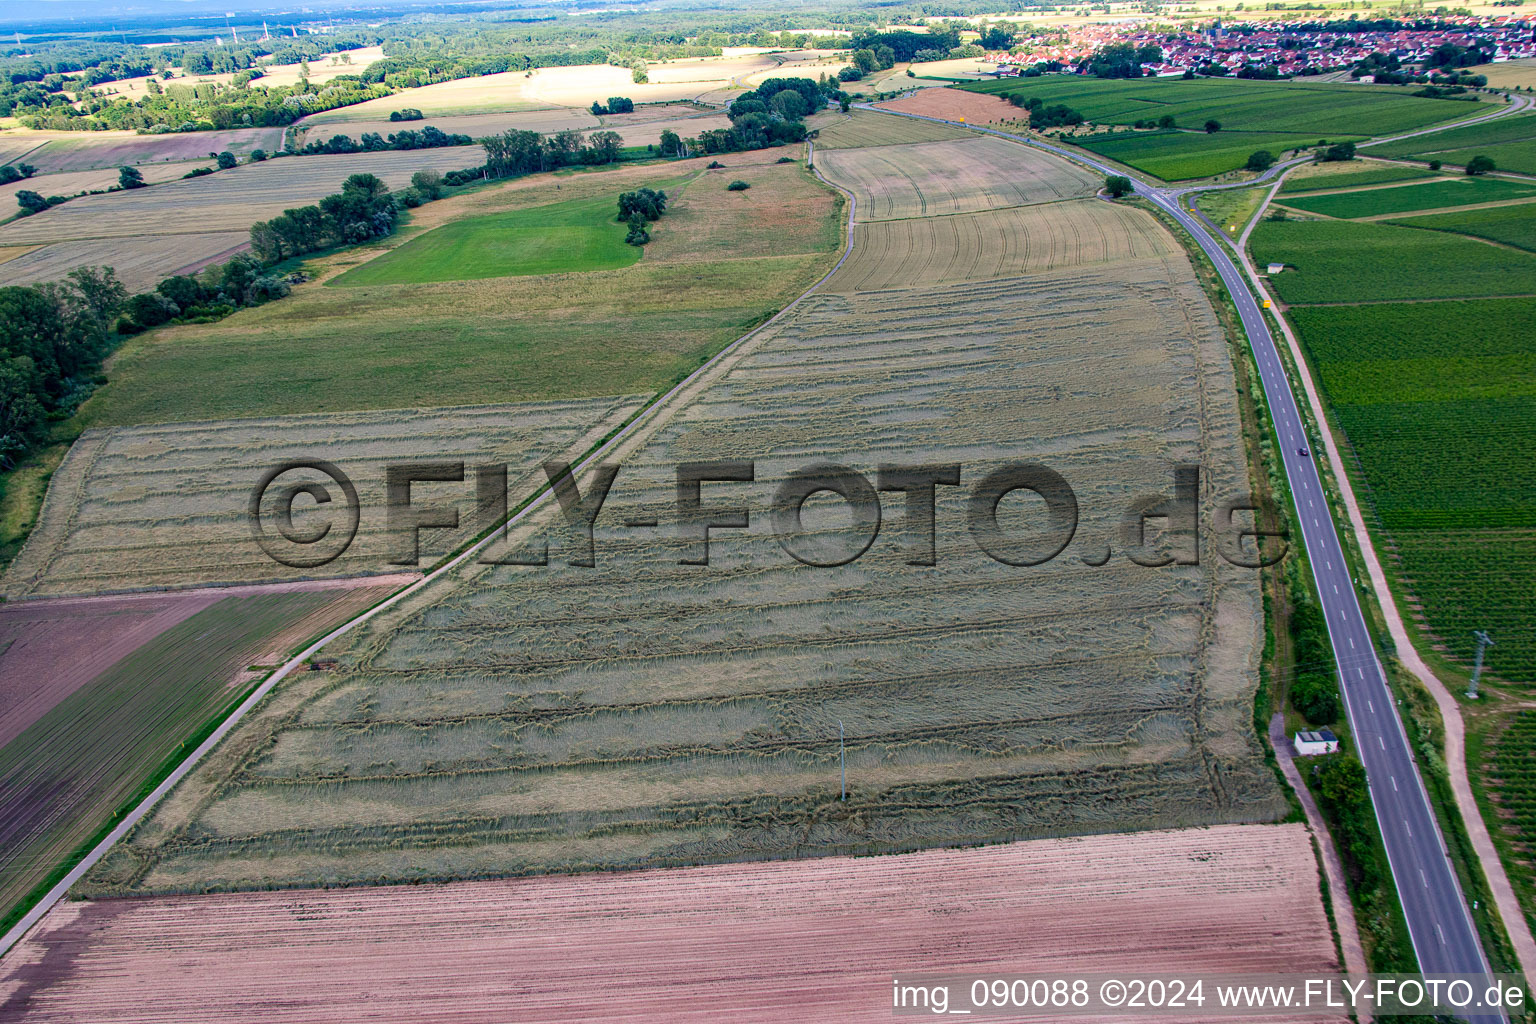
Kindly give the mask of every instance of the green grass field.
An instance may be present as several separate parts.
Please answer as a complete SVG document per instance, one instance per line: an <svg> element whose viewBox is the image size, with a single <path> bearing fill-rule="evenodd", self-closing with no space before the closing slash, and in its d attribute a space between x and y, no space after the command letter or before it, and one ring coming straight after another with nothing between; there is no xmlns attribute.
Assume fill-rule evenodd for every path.
<svg viewBox="0 0 1536 1024"><path fill-rule="evenodd" d="M1180 128L1200 128L1207 119L1219 120L1224 130L1303 134L1338 141L1346 137L1387 135L1469 116L1479 109L1470 104L1413 97L1409 88L1221 79L1162 79L1106 80L1074 75L1055 75L1029 79L1004 79L961 86L970 91L1040 97L1045 104L1066 103L1094 123L1127 125L1172 114Z"/></svg>
<svg viewBox="0 0 1536 1024"><path fill-rule="evenodd" d="M427 232L328 282L335 286L414 284L613 269L633 264L641 259L642 249L625 243L626 226L617 221L616 198L601 196L458 220Z"/></svg>
<svg viewBox="0 0 1536 1024"><path fill-rule="evenodd" d="M1300 193L1324 189L1344 188L1428 179L1435 176L1435 172L1412 167L1374 165L1362 170L1332 171L1349 164L1313 164L1290 173L1280 188L1280 194Z"/></svg>
<svg viewBox="0 0 1536 1024"><path fill-rule="evenodd" d="M580 174L534 178L441 201L416 211L426 226L439 226L372 258L391 261L377 272L364 262L347 273L415 282L381 284L350 278L351 287L300 286L285 300L238 312L220 323L155 330L128 341L107 366L109 381L82 408L77 421L84 427L370 409L417 408L655 392L785 305L826 270L841 243L839 198L798 163L777 165L778 150L738 157L678 191L639 263L608 269L462 280L420 280L413 269L424 264L446 274L480 257L479 251L445 252L433 245L411 256L412 244L449 229L481 232L487 219L536 211L572 210L590 199L594 210L613 209L619 192L640 186L667 186L680 171L671 165L633 166ZM749 193L726 193L724 174L753 183ZM623 250L623 224L604 226ZM337 257L357 261L377 250L357 250Z"/></svg>
<svg viewBox="0 0 1536 1024"><path fill-rule="evenodd" d="M1500 169L1536 174L1536 115L1519 115L1391 143L1369 147L1370 155L1393 157L1407 157L1424 160L1438 159L1445 163L1461 165L1475 155L1487 155L1494 159Z"/></svg>
<svg viewBox="0 0 1536 1024"><path fill-rule="evenodd" d="M1528 571L1536 555L1536 447L1536 299L1476 300L1293 308L1289 313L1316 370L1334 417L1359 461L1361 496L1388 536L1384 546L1405 586L1422 605L1429 628L1455 658L1470 663L1473 629L1490 630L1499 645L1489 651L1490 669L1506 678L1536 682L1536 583Z"/></svg>
<svg viewBox="0 0 1536 1024"><path fill-rule="evenodd" d="M1396 220L1391 223L1410 227L1463 234L1488 239L1536 252L1536 204L1522 204L1513 206L1493 208Z"/></svg>
<svg viewBox="0 0 1536 1024"><path fill-rule="evenodd" d="M1228 189L1208 192L1197 197L1196 204L1228 237L1237 238L1268 191L1265 187L1244 189Z"/></svg>
<svg viewBox="0 0 1536 1024"><path fill-rule="evenodd" d="M1472 239L1445 237L1432 239L1415 229L1384 224L1334 221L1263 220L1250 237L1250 249L1257 263L1280 262L1293 267L1270 281L1280 298L1288 304L1367 302L1389 300L1504 296L1536 293L1536 256L1490 246Z"/></svg>
<svg viewBox="0 0 1536 1024"><path fill-rule="evenodd" d="M1286 199L1283 205L1334 218L1356 218L1495 202L1536 196L1536 184L1497 179L1460 177L1447 180L1301 198Z"/></svg>
<svg viewBox="0 0 1536 1024"><path fill-rule="evenodd" d="M1084 138L1081 142L1083 148L1169 181L1185 180L1212 176L1243 167L1254 152L1265 149L1281 159L1288 149L1315 145L1319 138L1309 135L1231 131L1224 130L1216 133L1179 131L1138 133ZM1331 141L1359 140L1362 136L1335 136Z"/></svg>
<svg viewBox="0 0 1536 1024"><path fill-rule="evenodd" d="M389 591L377 587L225 598L157 636L66 697L0 750L0 817L7 841L0 848L0 921L15 917L20 901L51 876L72 853L89 839L165 765L189 737L234 706L256 679L237 685L237 675L276 644L284 651L321 633Z"/></svg>

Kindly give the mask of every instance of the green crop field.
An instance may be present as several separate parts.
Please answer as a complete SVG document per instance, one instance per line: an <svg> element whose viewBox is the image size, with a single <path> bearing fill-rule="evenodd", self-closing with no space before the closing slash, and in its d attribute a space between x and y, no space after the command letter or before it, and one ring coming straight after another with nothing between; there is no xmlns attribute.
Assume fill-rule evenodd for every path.
<svg viewBox="0 0 1536 1024"><path fill-rule="evenodd" d="M642 249L625 243L626 226L617 220L616 198L601 196L458 220L415 237L388 252L333 279L330 284L338 286L413 284L615 269L640 260ZM677 182L666 182L665 186L675 189Z"/></svg>
<svg viewBox="0 0 1536 1024"><path fill-rule="evenodd" d="M1468 235L1487 239L1527 250L1536 251L1536 204L1522 204L1513 206L1493 208L1396 220L1391 223L1410 227Z"/></svg>
<svg viewBox="0 0 1536 1024"><path fill-rule="evenodd" d="M1436 176L1435 172L1413 167L1380 165L1373 165L1361 170L1350 170L1354 163L1310 164L1291 172L1281 186L1280 195L1327 189L1344 188L1428 179Z"/></svg>
<svg viewBox="0 0 1536 1024"><path fill-rule="evenodd" d="M383 597L391 588L365 587L225 598L159 634L61 700L0 750L0 822L4 823L4 843L0 843L0 919L15 915L16 904L51 876L70 854L94 835L199 730L232 707L261 675L243 671L259 659L270 665L293 649Z"/></svg>
<svg viewBox="0 0 1536 1024"><path fill-rule="evenodd" d="M1456 659L1470 661L1473 629L1490 630L1498 644L1488 652L1490 669L1507 678L1536 682L1536 589L1528 569L1536 555L1536 465L1529 456L1536 447L1536 299L1476 300L1293 308L1290 313L1338 423L1360 463L1361 494L1387 535L1386 551L1395 556L1398 575L1422 607L1427 626Z"/></svg>
<svg viewBox="0 0 1536 1024"><path fill-rule="evenodd" d="M285 300L244 310L218 323L156 330L128 341L107 366L108 382L80 411L84 427L360 410L503 403L655 392L776 311L827 270L841 241L841 199L799 163L777 164L776 150L725 157L727 169L707 172L676 192L670 212L652 227L653 241L637 264L582 273L330 287L315 283L300 286ZM413 223L428 228L580 200L613 207L620 191L675 181L679 167L659 164L563 175L543 175L429 204L413 212ZM330 267L390 256L393 251L364 246L318 262L321 275ZM724 193L725 174L753 183L747 194ZM479 258L470 254L433 257L439 268ZM696 189L719 192L734 203L689 194ZM622 224L605 226L624 250ZM405 275L398 261L380 273ZM407 250L410 236L388 242ZM683 166L702 171L702 161Z"/></svg>
<svg viewBox="0 0 1536 1024"><path fill-rule="evenodd" d="M1118 134L1084 138L1079 141L1083 148L1169 181L1208 177L1243 167L1254 152L1266 149L1278 158L1291 148L1313 146L1319 139L1309 135L1230 131L1214 133L1179 131ZM1333 141L1359 140L1362 136L1334 136Z"/></svg>
<svg viewBox="0 0 1536 1024"><path fill-rule="evenodd" d="M1368 151L1372 156L1407 157L1424 160L1438 159L1447 164L1463 164L1473 156L1487 155L1494 159L1500 169L1536 174L1536 115L1520 115L1497 119L1479 124L1371 147Z"/></svg>
<svg viewBox="0 0 1536 1024"><path fill-rule="evenodd" d="M1497 179L1463 177L1439 181L1300 198L1288 198L1283 202L1286 206L1334 218L1356 218L1497 202L1536 196L1536 184Z"/></svg>
<svg viewBox="0 0 1536 1024"><path fill-rule="evenodd" d="M1347 137L1386 135L1466 117L1484 108L1470 104L1414 97L1408 88L1223 79L1155 79L1111 80L1072 75L980 82L960 87L971 91L1039 97L1047 104L1063 103L1081 112L1090 122L1126 125L1171 114L1180 128L1201 128L1207 119L1219 120L1224 130L1302 134L1337 142Z"/></svg>
<svg viewBox="0 0 1536 1024"><path fill-rule="evenodd" d="M1536 853L1536 711L1524 710L1515 713L1483 750L1486 756L1481 774L1497 817L1485 813L1496 835L1501 832L1512 848L1513 856L1506 855L1512 883L1528 907L1536 897L1529 871L1521 870Z"/></svg>
<svg viewBox="0 0 1536 1024"><path fill-rule="evenodd" d="M1536 256L1495 247L1468 238L1432 238L1414 229L1385 224L1331 221L1272 221L1265 218L1250 237L1250 248L1257 263L1280 262L1293 267L1270 281L1280 298L1288 304L1365 302L1387 300L1500 296L1536 293Z"/></svg>

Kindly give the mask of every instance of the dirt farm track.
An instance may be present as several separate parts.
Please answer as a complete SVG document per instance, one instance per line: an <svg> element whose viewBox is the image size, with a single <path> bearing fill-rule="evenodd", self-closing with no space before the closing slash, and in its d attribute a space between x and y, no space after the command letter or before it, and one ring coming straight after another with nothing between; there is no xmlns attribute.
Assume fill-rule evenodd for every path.
<svg viewBox="0 0 1536 1024"><path fill-rule="evenodd" d="M842 858L426 886L278 892L62 903L0 965L0 1021L73 1022L412 1022L599 1021L890 1021L892 978L916 972L1157 971L1325 971L1336 965L1308 832L1294 825L1243 826L1053 840L875 858Z"/></svg>

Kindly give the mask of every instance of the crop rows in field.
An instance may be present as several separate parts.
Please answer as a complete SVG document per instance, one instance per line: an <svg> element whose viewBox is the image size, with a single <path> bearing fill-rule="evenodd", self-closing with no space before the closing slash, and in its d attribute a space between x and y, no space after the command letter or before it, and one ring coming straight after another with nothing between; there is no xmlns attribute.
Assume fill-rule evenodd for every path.
<svg viewBox="0 0 1536 1024"><path fill-rule="evenodd" d="M74 446L53 479L39 523L3 581L8 595L65 594L215 582L273 580L392 571L384 485L385 466L393 461L438 460L508 464L508 486L514 494L543 479L539 465L548 458L573 459L626 420L644 402L644 396L481 407L331 414L120 428L87 432ZM342 556L322 567L296 568L277 563L253 540L247 507L252 490L268 468L294 459L331 461L351 477L359 492L361 511L357 538ZM474 475L467 468L465 484L416 484L414 500L449 502L462 508L460 529L423 532L423 565L485 528L473 513ZM342 498L335 484L317 473L297 470L281 478L282 485L307 479L324 484L337 502ZM305 502L298 502L300 531L319 527L315 518L302 526Z"/></svg>
<svg viewBox="0 0 1536 1024"><path fill-rule="evenodd" d="M1536 854L1536 711L1522 710L1514 713L1493 742L1486 747L1482 774L1497 812L1499 829L1512 840L1518 858L1512 863L1524 867ZM1527 875L1521 879L1525 890L1529 883Z"/></svg>
<svg viewBox="0 0 1536 1024"><path fill-rule="evenodd" d="M1483 179L1464 176L1445 180L1286 199L1285 206L1330 217L1347 219L1382 216L1420 210L1429 210L1536 197L1536 184L1499 179Z"/></svg>
<svg viewBox="0 0 1536 1024"><path fill-rule="evenodd" d="M895 117L854 110L843 118L819 128L815 142L817 150L828 150L971 139L976 135L963 129L909 118Z"/></svg>
<svg viewBox="0 0 1536 1024"><path fill-rule="evenodd" d="M124 165L138 165L206 159L210 152L230 151L243 159L254 149L261 148L270 154L282 148L283 128L272 127L235 129L213 132L175 133L147 136L123 132L102 132L44 133L24 138L36 147L26 155L25 162L35 165L41 174L115 168ZM147 172L145 180L153 180Z"/></svg>
<svg viewBox="0 0 1536 1024"><path fill-rule="evenodd" d="M1081 138L1080 145L1094 153L1118 161L1168 181L1186 180L1213 176L1242 167L1254 152L1266 149L1279 159L1290 149L1315 145L1318 140L1312 136L1266 132L1224 131L1213 133L1182 131L1108 134Z"/></svg>
<svg viewBox="0 0 1536 1024"><path fill-rule="evenodd" d="M27 253L0 265L0 285L18 285L60 280L75 267L105 265L113 268L118 278L130 292L148 290L166 276L226 253L231 254L248 244L249 234L243 230L167 235L147 235L133 240L117 237L74 240L41 245Z"/></svg>
<svg viewBox="0 0 1536 1024"><path fill-rule="evenodd" d="M1089 122L1126 125L1171 114L1179 127L1200 129L1208 118L1217 120L1225 131L1293 133L1336 142L1345 137L1387 135L1463 117L1482 109L1469 104L1414 97L1389 87L1236 80L1101 79L1079 76L1050 76L1033 79L1006 79L961 86L972 91L1039 97L1047 105L1062 103L1081 112Z"/></svg>
<svg viewBox="0 0 1536 1024"><path fill-rule="evenodd" d="M1366 169L1355 169L1353 164L1340 162L1305 165L1287 175L1280 189L1280 195L1328 189L1337 189L1429 179L1436 176L1436 172L1413 167L1378 164L1368 165Z"/></svg>
<svg viewBox="0 0 1536 1024"><path fill-rule="evenodd" d="M997 838L1268 818L1284 810L1248 721L1260 640L1257 581L1212 556L1198 565L1147 569L1120 557L1090 569L1135 497L1169 491L1171 463L1200 462L1210 506L1247 486L1230 365L1218 326L1188 267L1170 259L1156 274L1137 261L932 288L816 295L734 357L702 395L626 457L595 530L595 568L569 567L569 538L551 515L532 520L508 545L549 537L550 567L471 566L354 632L332 652L343 664L335 682L303 678L243 728L91 883L102 891L182 891L337 881L421 879L899 849ZM1000 565L978 552L964 527L962 489L939 487L935 567L912 567L897 502L877 543L857 562L818 569L791 560L769 529L767 501L787 472L816 462L841 461L871 474L880 462L961 462L967 487L1005 460L1043 460L1072 482L1082 511L1076 539L1061 559L1035 569ZM751 528L714 531L709 567L678 564L689 549L672 529L678 463L723 458L756 459L753 484L705 484L704 503L748 506ZM797 539L839 548L850 540L835 511L811 502ZM838 721L846 727L849 799L838 800ZM620 525L654 516L658 530Z"/></svg>
<svg viewBox="0 0 1536 1024"><path fill-rule="evenodd" d="M1464 211L1403 219L1392 222L1405 226L1484 238L1530 251L1536 251L1536 204L1521 204L1513 206Z"/></svg>
<svg viewBox="0 0 1536 1024"><path fill-rule="evenodd" d="M38 1022L88 1019L101 1024L150 1018L198 1024L237 1006L271 1024L364 1019L384 1004L397 1021L503 1022L514 1005L519 1019L628 1023L640 1018L692 1024L777 1024L788 1019L874 1023L889 1019L891 978L915 963L932 972L957 972L990 963L1024 964L1032 971L1202 972L1337 971L1309 833L1296 823L1059 839L878 858L838 858L425 886L252 893L60 904L0 966L0 986ZM827 984L828 949L836 949L837 983Z"/></svg>
<svg viewBox="0 0 1536 1024"><path fill-rule="evenodd" d="M853 254L826 286L829 291L867 291L918 286L923 287L1009 277L1072 266L1087 266L1129 260L1148 260L1148 272L1157 273L1157 262L1177 250L1174 242L1149 214L1139 210L1111 205L1094 200L1075 200L961 215L861 223L855 225Z"/></svg>
<svg viewBox="0 0 1536 1024"><path fill-rule="evenodd" d="M1536 115L1517 115L1371 147L1371 154L1392 157L1408 157L1424 160L1438 159L1446 163L1462 164L1475 155L1487 155L1493 158L1500 169L1509 171L1536 172Z"/></svg>
<svg viewBox="0 0 1536 1024"><path fill-rule="evenodd" d="M168 628L57 703L0 750L0 917L6 914L82 843L92 836L192 734L244 695L255 675L246 671L253 663L270 665L285 658L290 648L331 628L382 598L391 587L355 587L227 597Z"/></svg>
<svg viewBox="0 0 1536 1024"><path fill-rule="evenodd" d="M1083 169L1038 151L991 136L964 140L825 151L816 156L821 170L853 192L858 199L857 219L862 222L967 213L1092 195L1101 182Z"/></svg>
<svg viewBox="0 0 1536 1024"><path fill-rule="evenodd" d="M1536 474L1529 456L1536 444L1536 299L1484 300L1293 308L1290 312L1363 478L1360 491L1386 534L1385 550L1433 636L1457 660L1470 661L1473 629L1489 630L1498 644L1489 651L1489 668L1506 679L1536 681L1536 598L1529 571L1536 548Z"/></svg>
<svg viewBox="0 0 1536 1024"><path fill-rule="evenodd" d="M1536 256L1495 247L1470 239L1429 236L1423 232L1388 224L1329 221L1264 221L1256 227L1249 242L1256 263L1283 262L1288 268L1270 281L1270 286L1288 304L1339 303L1393 300L1503 296L1536 293Z"/></svg>

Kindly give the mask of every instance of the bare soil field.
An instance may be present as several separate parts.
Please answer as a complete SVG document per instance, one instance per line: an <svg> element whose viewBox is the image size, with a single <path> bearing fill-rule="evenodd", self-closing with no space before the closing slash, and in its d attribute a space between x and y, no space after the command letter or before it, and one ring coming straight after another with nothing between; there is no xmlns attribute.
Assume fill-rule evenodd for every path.
<svg viewBox="0 0 1536 1024"><path fill-rule="evenodd" d="M20 285L61 279L71 270L80 266L104 265L112 267L130 292L148 290L166 276L187 272L219 257L231 255L249 244L249 233L244 231L149 235L138 238L116 237L68 241L34 247L28 252L4 263L0 270L0 285Z"/></svg>
<svg viewBox="0 0 1536 1024"><path fill-rule="evenodd" d="M1091 196L1101 183L1082 169L1035 150L991 136L957 141L833 150L818 154L816 161L823 172L839 180L858 197L857 218L860 222L976 212L1055 200Z"/></svg>
<svg viewBox="0 0 1536 1024"><path fill-rule="evenodd" d="M36 528L3 581L7 596L78 594L148 587L338 576L392 571L383 470L387 463L423 459L508 464L508 486L514 494L543 479L538 466L547 458L573 459L627 419L643 403L644 395L557 403L284 417L89 431L76 443L53 478ZM322 567L296 568L274 562L253 539L247 509L252 489L270 466L297 459L322 459L336 464L355 481L362 511L356 539L342 556ZM416 484L414 501L442 501L462 507L460 530L424 531L421 548L424 565L485 528L474 514L474 473L466 471L467 483ZM284 485L303 479L322 483L339 503L340 489L323 475L296 471L281 478ZM301 532L336 518L302 512L308 501L296 505L295 523Z"/></svg>
<svg viewBox="0 0 1536 1024"><path fill-rule="evenodd" d="M600 127L599 119L586 110L553 108L542 110L495 113L434 116L419 121L391 122L386 118L337 122L316 122L310 119L299 122L299 127L306 130L303 142L326 141L336 135L347 135L356 140L364 133L373 132L385 137L403 130L419 130L429 125L449 134L466 134L477 139L511 130L520 130L550 133L571 129L587 131Z"/></svg>
<svg viewBox="0 0 1536 1024"><path fill-rule="evenodd" d="M25 158L43 173L115 168L124 165L142 166L157 163L175 163L193 160L207 160L210 152L230 151L244 160L253 149L261 148L270 153L282 149L283 128L246 128L221 131L141 135L129 132L29 132L21 138L35 140L39 146Z"/></svg>
<svg viewBox="0 0 1536 1024"><path fill-rule="evenodd" d="M583 1021L780 1022L787 1020L888 1021L892 1013L892 978L927 972L1323 972L1337 970L1308 832L1294 823L1064 839L876 858L843 858L399 888L371 888L60 903L0 965L0 1017L92 1022L355 1021L373 1019L385 1005L393 1022Z"/></svg>
<svg viewBox="0 0 1536 1024"><path fill-rule="evenodd" d="M730 119L724 114L707 114L695 112L688 116L663 119L636 121L626 124L608 124L609 118L605 118L604 128L618 132L626 146L659 145L662 130L670 130L684 138L694 138L704 131L731 127ZM787 150L780 149L773 152L781 154Z"/></svg>
<svg viewBox="0 0 1536 1024"><path fill-rule="evenodd" d="M1007 126L1027 128L1029 121L1027 113L998 96L963 91L950 88L920 89L909 95L875 104L878 108L899 112L987 126Z"/></svg>
<svg viewBox="0 0 1536 1024"><path fill-rule="evenodd" d="M1177 274L1184 261L1174 242L1148 213L1088 198L962 215L862 223L854 225L854 253L825 287L830 291L867 291L1004 278L1073 266L1089 266L1128 260L1146 260L1144 274L1163 276Z"/></svg>
<svg viewBox="0 0 1536 1024"><path fill-rule="evenodd" d="M9 603L0 608L0 748L7 744L61 700L156 635L222 598L218 593L201 592L99 600Z"/></svg>
<svg viewBox="0 0 1536 1024"><path fill-rule="evenodd" d="M976 138L975 134L960 128L902 118L884 116L863 111L856 110L847 115L831 114L818 115L817 120L820 124L815 142L816 148L823 150L843 149L928 142L968 140Z"/></svg>
<svg viewBox="0 0 1536 1024"><path fill-rule="evenodd" d="M1256 578L1216 558L1150 570L1122 556L1121 515L1138 495L1169 493L1172 463L1202 464L1205 508L1248 487L1231 368L1221 330L1185 259L1068 265L1024 276L868 292L817 292L714 368L675 417L638 433L613 457L623 464L596 530L594 568L569 568L569 536L551 509L516 531L507 549L548 540L550 566L467 565L333 644L336 675L290 680L92 877L93 893L126 894L454 878L898 850L1064 834L1272 819L1285 809L1250 724L1262 622ZM776 538L768 504L788 472L813 464L961 463L967 487L1007 462L1047 461L1076 491L1081 523L1063 557L1026 569L982 555L965 529L963 488L939 488L934 566L916 569L894 505L888 531L856 561L824 569L796 562ZM625 529L627 520L673 521L679 462L755 458L754 483L707 485L706 504L746 506L750 528L716 532L708 567L683 564L694 549L671 529ZM818 550L859 548L845 517L823 507L787 535ZM839 721L846 727L849 799L839 800ZM1052 171L996 162L998 179L1029 180Z"/></svg>
<svg viewBox="0 0 1536 1024"><path fill-rule="evenodd" d="M214 717L223 713L294 646L321 634L385 596L394 585L307 590L278 588L264 593L217 593L215 602L145 640L57 702L0 750L0 921L11 918L27 894L35 890L69 855L96 834L151 777Z"/></svg>
<svg viewBox="0 0 1536 1024"><path fill-rule="evenodd" d="M373 172L395 188L404 186L415 171L430 167L444 172L483 162L483 150L477 146L380 153L291 157L244 165L199 178L174 181L144 189L81 197L50 210L0 226L0 246L43 242L44 250L0 265L0 286L36 280L82 263L107 263L138 284L148 283L229 250L233 233L245 239L251 224L336 192L350 173Z"/></svg>

